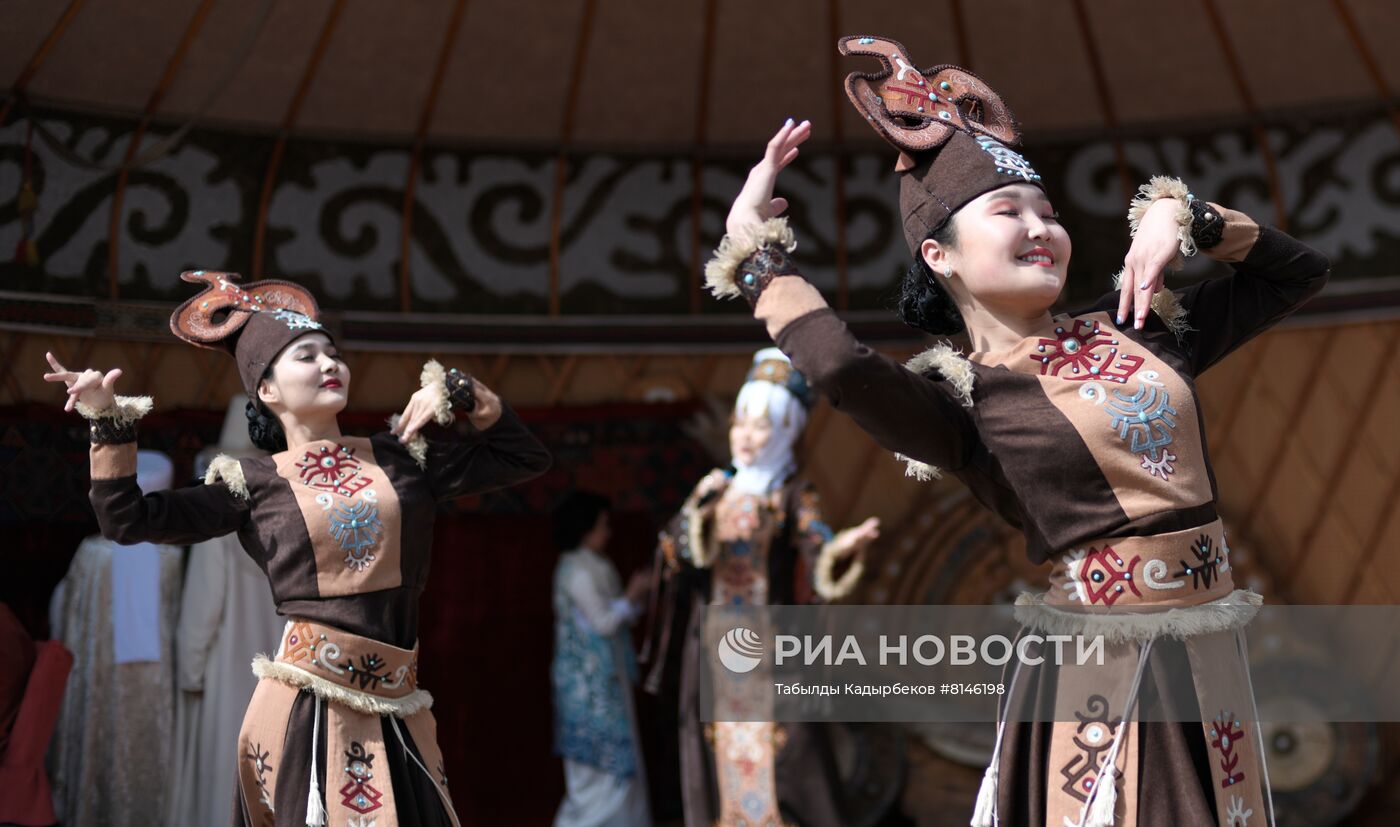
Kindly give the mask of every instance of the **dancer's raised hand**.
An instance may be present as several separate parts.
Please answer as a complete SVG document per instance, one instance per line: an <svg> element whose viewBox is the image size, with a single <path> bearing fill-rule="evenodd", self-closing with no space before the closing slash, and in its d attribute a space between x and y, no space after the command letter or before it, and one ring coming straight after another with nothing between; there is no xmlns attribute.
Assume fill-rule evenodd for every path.
<svg viewBox="0 0 1400 827"><path fill-rule="evenodd" d="M789 118L768 143L764 156L751 170L745 183L732 205L726 221L726 232L735 238L746 229L783 213L788 205L787 199L772 196L778 174L798 156L798 147L811 136L811 122L804 120L798 124Z"/></svg>
<svg viewBox="0 0 1400 827"><path fill-rule="evenodd" d="M46 352L46 358L53 371L44 374L44 380L50 382L62 382L66 383L68 396L64 407L64 411L72 411L78 402L99 411L109 407L115 402L114 383L122 374L121 369L113 369L104 373L98 370L90 369L77 372L66 370L51 352Z"/></svg>
<svg viewBox="0 0 1400 827"><path fill-rule="evenodd" d="M1154 202L1144 214L1126 257L1120 285L1120 299L1116 320L1119 325L1126 323L1131 310L1133 327L1141 329L1150 310L1153 297L1163 285L1165 270L1176 259L1180 247L1178 214L1183 206L1179 200L1164 197Z"/></svg>

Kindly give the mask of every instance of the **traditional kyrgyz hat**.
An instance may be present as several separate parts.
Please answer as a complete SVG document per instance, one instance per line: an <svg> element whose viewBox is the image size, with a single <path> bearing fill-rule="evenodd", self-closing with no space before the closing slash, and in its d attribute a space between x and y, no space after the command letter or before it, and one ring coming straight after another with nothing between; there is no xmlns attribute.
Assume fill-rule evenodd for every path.
<svg viewBox="0 0 1400 827"><path fill-rule="evenodd" d="M771 383L787 390L805 409L810 410L816 401L816 394L807 381L804 375L797 370L786 355L779 348L771 347L759 350L755 355L750 369L745 380L745 386L757 382Z"/></svg>
<svg viewBox="0 0 1400 827"><path fill-rule="evenodd" d="M226 351L234 356L243 386L250 399L257 399L257 386L267 369L286 346L311 331L331 335L318 320L319 308L309 291L289 281L271 279L238 285L238 274L203 270L182 272L181 279L206 286L201 292L178 307L170 319L171 330L178 337L197 346Z"/></svg>
<svg viewBox="0 0 1400 827"><path fill-rule="evenodd" d="M838 49L845 55L871 55L881 60L884 69L877 73L851 73L844 82L848 97L879 135L901 151L896 169L901 173L900 211L906 240L916 256L923 240L963 205L985 193L1011 183L1029 183L1043 188L1041 177L1015 149L1021 136L1013 114L991 87L971 72L948 63L920 71L913 66L904 47L899 42L879 37L853 36L840 39Z"/></svg>

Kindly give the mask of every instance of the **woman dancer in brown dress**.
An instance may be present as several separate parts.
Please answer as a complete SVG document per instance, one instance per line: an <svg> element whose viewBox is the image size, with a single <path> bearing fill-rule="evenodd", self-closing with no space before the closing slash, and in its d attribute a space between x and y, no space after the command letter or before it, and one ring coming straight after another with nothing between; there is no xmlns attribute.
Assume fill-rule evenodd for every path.
<svg viewBox="0 0 1400 827"><path fill-rule="evenodd" d="M308 291L286 281L268 280L240 286L232 274L198 271L181 275L205 289L175 311L170 324L176 335L195 345L226 350L235 358L249 401L250 435L270 458L215 458L203 485L143 495L135 480L136 422L152 408L151 398L114 395L120 371L67 371L50 353L47 380L68 384L68 410L75 408L91 422L91 500L104 536L119 542L195 543L233 532L267 575L280 613L289 618L277 653L253 661L259 681L238 739L239 784L234 823L294 827L302 825L456 825L427 691L417 686L419 602L428 574L435 507L439 501L524 482L548 468L550 455L492 391L462 373L428 361L418 390L388 430L366 438L343 436L335 417L346 406L351 376ZM452 429L457 413L465 414L469 428Z"/></svg>
<svg viewBox="0 0 1400 827"><path fill-rule="evenodd" d="M1175 179L1153 178L1128 211L1133 237L1120 288L1080 311L1051 313L1065 283L1071 244L1032 165L1014 149L1019 131L1008 109L984 81L953 65L918 71L900 43L877 37L848 37L839 49L879 59L883 71L848 76L846 92L869 124L900 151L900 215L915 264L904 284L900 313L909 324L939 335L966 329L975 352L964 356L941 344L902 367L856 341L793 261L796 243L772 191L779 171L796 157L811 125L787 122L774 137L728 214L727 234L706 274L716 295L745 297L778 345L812 384L884 446L906 458L915 477L952 473L984 504L1024 531L1031 560L1054 563L1049 593L1022 596L1018 616L1038 631L1094 631L1111 639L1109 666L1088 679L1072 672L1048 679L1031 669L1013 678L1009 698L1053 698L1054 720L998 724L997 746L973 815L973 825L1262 825L1274 820L1240 628L1260 602L1258 594L1235 589L1195 392L1195 377L1300 306L1324 284L1329 264L1317 251L1238 212L1201 200ZM1169 673L1153 651L1171 651L1171 638L1183 639L1176 663L1191 676L1197 709L1173 722L1136 721L1131 717L1140 691ZM1162 288L1164 269L1197 250L1234 266L1234 274L1172 290Z"/></svg>

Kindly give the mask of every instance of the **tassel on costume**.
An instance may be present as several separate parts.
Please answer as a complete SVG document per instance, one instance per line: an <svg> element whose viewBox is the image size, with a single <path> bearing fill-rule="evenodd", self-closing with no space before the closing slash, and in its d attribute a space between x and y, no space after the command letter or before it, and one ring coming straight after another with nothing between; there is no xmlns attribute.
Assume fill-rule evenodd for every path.
<svg viewBox="0 0 1400 827"><path fill-rule="evenodd" d="M318 783L314 774L310 783L308 794L306 823L308 827L323 827L326 823L326 813L322 802Z"/></svg>
<svg viewBox="0 0 1400 827"><path fill-rule="evenodd" d="M997 763L994 758L993 763L987 767L978 792L973 816L970 822L971 827L994 827L996 820L996 799L999 780Z"/></svg>
<svg viewBox="0 0 1400 827"><path fill-rule="evenodd" d="M1116 803L1116 765L1110 762L1098 779L1096 790L1096 794L1088 806L1088 817L1085 823L1085 827L1110 827L1114 822Z"/></svg>
<svg viewBox="0 0 1400 827"><path fill-rule="evenodd" d="M319 749L319 726L322 702L320 696L316 694L313 715L313 736L311 750L311 758L310 777L308 793L306 823L307 827L324 827L327 821L326 812L322 803L318 779L317 764L317 756Z"/></svg>

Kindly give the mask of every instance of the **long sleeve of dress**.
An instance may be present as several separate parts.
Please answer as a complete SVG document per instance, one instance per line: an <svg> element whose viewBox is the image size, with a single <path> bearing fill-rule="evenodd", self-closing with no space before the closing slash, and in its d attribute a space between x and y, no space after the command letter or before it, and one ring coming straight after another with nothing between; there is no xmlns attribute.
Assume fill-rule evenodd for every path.
<svg viewBox="0 0 1400 827"><path fill-rule="evenodd" d="M93 440L90 451L91 482L90 497L102 534L105 538L123 545L145 542L185 545L204 541L239 530L249 516L248 502L233 493L227 486L206 484L143 495L136 478L137 457L136 422L152 407L148 397L117 397L112 406L105 411L92 411L79 404L79 411L92 422Z"/></svg>
<svg viewBox="0 0 1400 827"><path fill-rule="evenodd" d="M1225 219L1221 242L1204 252L1212 258L1233 264L1235 271L1232 276L1210 279L1173 291L1186 312L1187 329L1181 339L1190 355L1192 369L1197 375L1292 313L1326 284L1330 263L1322 253L1276 229L1258 225L1246 215L1211 204Z"/></svg>
<svg viewBox="0 0 1400 827"><path fill-rule="evenodd" d="M103 537L123 545L146 542L182 545L197 543L237 531L242 527L248 516L248 504L234 495L222 484L204 484L143 495L134 475L113 479L92 479L90 497Z"/></svg>
<svg viewBox="0 0 1400 827"><path fill-rule="evenodd" d="M429 440L426 458L426 470L435 499L440 501L516 485L537 477L549 468L552 460L550 453L529 430L510 407L503 404L500 418L488 428L481 430L469 427L467 434L458 437L455 430L448 439Z"/></svg>
<svg viewBox="0 0 1400 827"><path fill-rule="evenodd" d="M594 578L580 566L575 566L568 574L564 584L565 593L591 629L599 635L610 636L625 624L631 623L638 615L636 608L624 598L604 596Z"/></svg>
<svg viewBox="0 0 1400 827"><path fill-rule="evenodd" d="M864 565L852 557L852 530L834 531L824 518L820 496L815 487L808 483L802 485L793 498L789 518L793 522L791 542L803 561L803 567L813 593L822 600L834 600L848 595L859 581L864 571ZM845 563L844 569L838 577L833 573L839 563Z"/></svg>
<svg viewBox="0 0 1400 827"><path fill-rule="evenodd" d="M936 381L916 373L859 342L824 301L815 287L798 277L785 276L773 280L757 302L756 316L767 324L770 335L807 380L886 449L952 471L965 465L977 436L964 399L945 381Z"/></svg>

